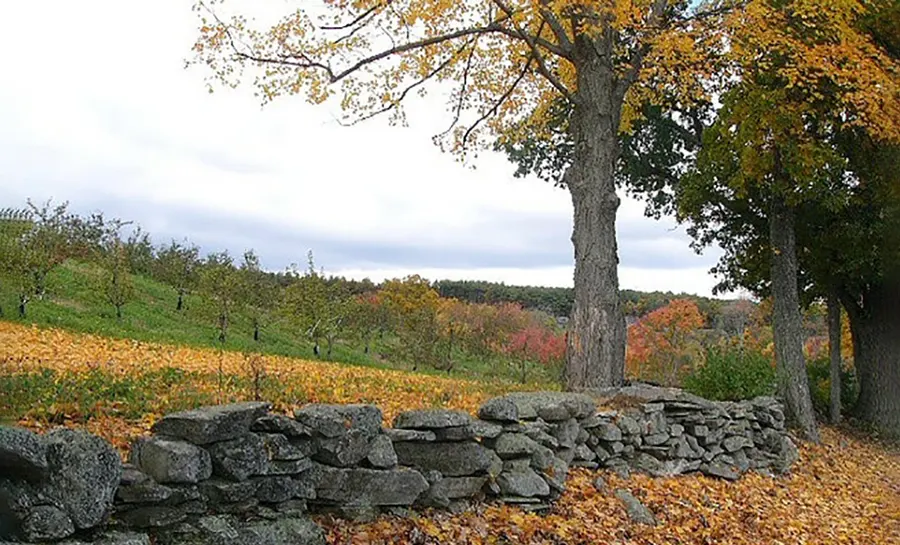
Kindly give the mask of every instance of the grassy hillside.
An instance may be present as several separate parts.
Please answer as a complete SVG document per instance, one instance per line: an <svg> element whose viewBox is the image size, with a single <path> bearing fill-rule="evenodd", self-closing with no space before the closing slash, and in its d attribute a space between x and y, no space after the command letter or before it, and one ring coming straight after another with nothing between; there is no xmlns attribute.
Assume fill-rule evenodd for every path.
<svg viewBox="0 0 900 545"><path fill-rule="evenodd" d="M105 301L100 283L101 270L96 265L69 261L52 271L47 280L47 295L28 304L25 323L110 337L197 347L218 347L215 316L200 295L187 296L184 311L176 311L177 295L172 287L146 277L133 276L134 298L123 308L123 319L117 320L113 307ZM228 351L256 352L315 360L311 344L285 324L276 320L264 325L259 343L253 340L251 320L248 316L238 313L233 316L228 338L223 348ZM349 364L398 369L409 369L409 363L393 361L383 355L391 339L381 343L374 343L369 355L360 348L343 342L337 343L329 360ZM518 380L520 372L506 361L475 359L459 353L452 375L463 377ZM16 312L16 297L7 287L0 284L0 303L4 312L3 320L22 323ZM549 370L530 365L527 371L529 380L552 381ZM422 373L447 374L420 367Z"/></svg>

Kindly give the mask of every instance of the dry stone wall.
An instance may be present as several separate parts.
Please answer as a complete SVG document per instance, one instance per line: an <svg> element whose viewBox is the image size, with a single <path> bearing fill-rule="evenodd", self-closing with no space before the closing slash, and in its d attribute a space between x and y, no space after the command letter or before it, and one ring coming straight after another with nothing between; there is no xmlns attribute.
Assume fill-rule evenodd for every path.
<svg viewBox="0 0 900 545"><path fill-rule="evenodd" d="M411 508L430 507L459 511L478 501L499 501L541 512L564 491L569 468L579 467L666 476L695 472L732 480L749 470L775 474L786 472L797 458L796 448L785 433L783 408L773 397L737 403L715 403L676 391L645 387L579 393L515 393L487 401L475 417L462 411L436 409L407 411L386 426L379 408L367 405L305 405L290 416L271 413L268 403L244 403L209 407L168 415L154 425L152 435L136 440L124 465L106 442L83 432L60 430L41 436L16 428L0 428L0 540L78 543L82 540L109 545L140 545L152 538L158 544L240 544L325 543L321 530L306 517L307 512L332 512L344 517L365 518L384 512L403 514Z"/></svg>

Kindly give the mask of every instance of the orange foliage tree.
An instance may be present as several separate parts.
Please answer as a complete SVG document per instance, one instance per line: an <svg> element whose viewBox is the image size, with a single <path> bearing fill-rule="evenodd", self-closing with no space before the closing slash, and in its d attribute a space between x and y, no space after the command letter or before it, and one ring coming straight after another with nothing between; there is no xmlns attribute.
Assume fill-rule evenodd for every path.
<svg viewBox="0 0 900 545"><path fill-rule="evenodd" d="M678 385L686 372L701 358L699 337L698 333L705 321L696 304L686 298L672 301L666 306L651 312L629 328L626 363L629 376L672 386Z"/></svg>

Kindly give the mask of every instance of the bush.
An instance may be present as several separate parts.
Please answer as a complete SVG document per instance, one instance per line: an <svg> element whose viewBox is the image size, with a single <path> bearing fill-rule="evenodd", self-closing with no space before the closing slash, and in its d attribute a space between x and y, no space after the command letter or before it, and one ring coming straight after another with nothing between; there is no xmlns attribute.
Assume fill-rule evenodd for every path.
<svg viewBox="0 0 900 545"><path fill-rule="evenodd" d="M711 400L728 400L733 401L767 395L773 395L776 390L776 373L768 357L758 352L731 347L729 348L712 348L707 351L705 364L695 370L684 379L684 387L689 392Z"/></svg>
<svg viewBox="0 0 900 545"><path fill-rule="evenodd" d="M827 417L830 413L830 362L827 355L807 362L807 373L809 381L809 386L814 408L819 415ZM842 412L846 411L854 405L857 399L859 391L857 378L854 369L841 369L841 402Z"/></svg>

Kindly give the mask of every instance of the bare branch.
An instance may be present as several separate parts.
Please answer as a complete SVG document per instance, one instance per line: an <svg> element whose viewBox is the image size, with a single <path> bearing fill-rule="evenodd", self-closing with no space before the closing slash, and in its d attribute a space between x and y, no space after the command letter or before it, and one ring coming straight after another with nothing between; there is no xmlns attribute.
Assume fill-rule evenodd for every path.
<svg viewBox="0 0 900 545"><path fill-rule="evenodd" d="M523 69L517 78L495 103L472 124L466 130L461 141L461 146L465 147L467 141L473 131L483 122L496 114L500 107L512 94L518 85L530 71L533 57L527 60Z"/></svg>
<svg viewBox="0 0 900 545"><path fill-rule="evenodd" d="M473 47L468 56L463 72L459 90L459 95L454 114L454 118L449 127L443 132L438 135L438 137L443 137L450 133L455 127L460 119L468 85L468 80L475 52L475 48Z"/></svg>

